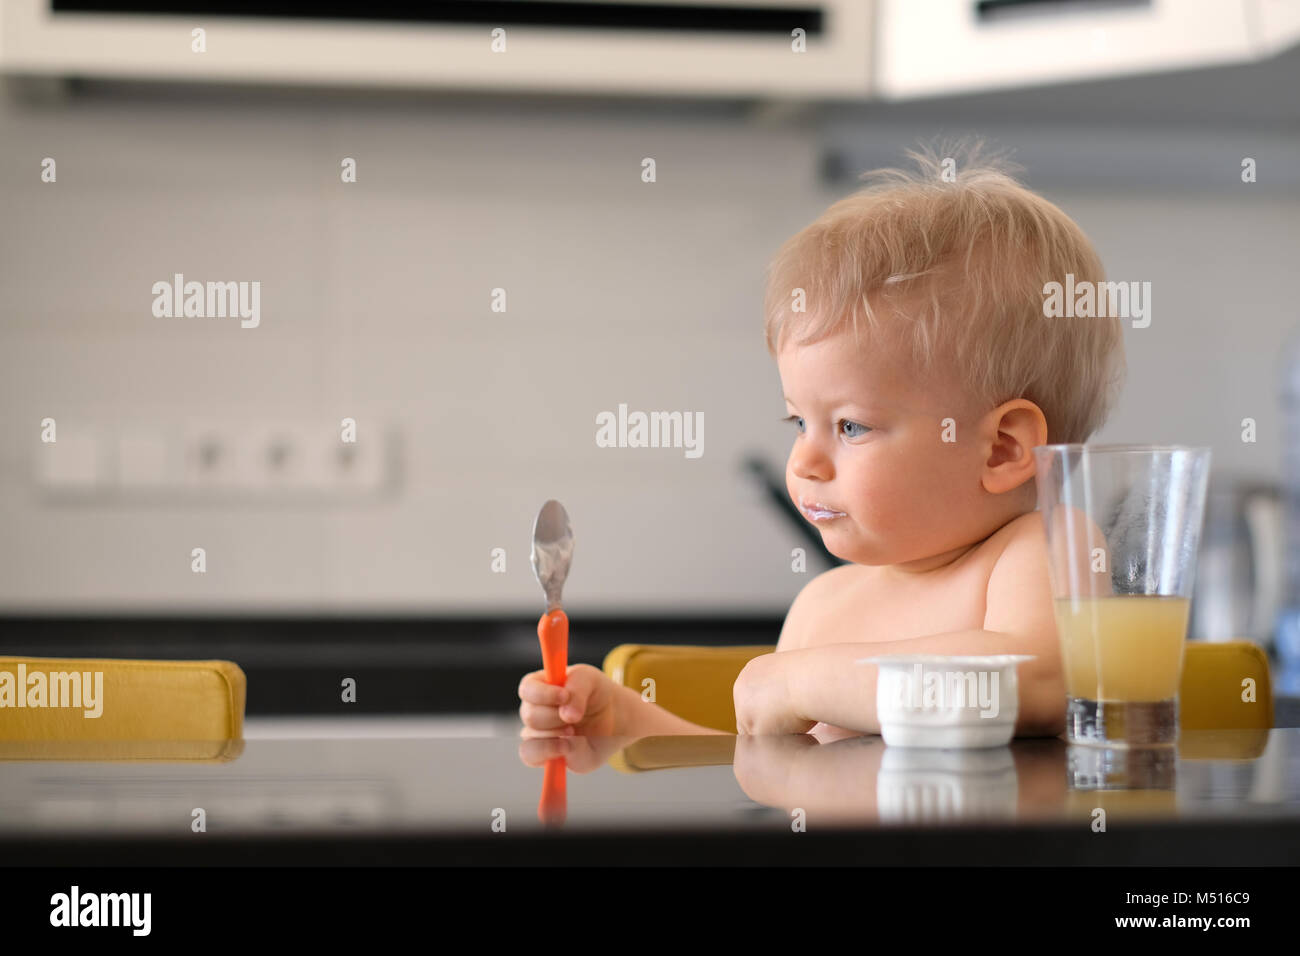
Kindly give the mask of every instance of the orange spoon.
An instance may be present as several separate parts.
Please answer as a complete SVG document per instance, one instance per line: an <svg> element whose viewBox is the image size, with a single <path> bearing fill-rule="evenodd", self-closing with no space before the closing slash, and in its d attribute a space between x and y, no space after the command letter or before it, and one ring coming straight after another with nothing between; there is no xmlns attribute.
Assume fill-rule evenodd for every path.
<svg viewBox="0 0 1300 956"><path fill-rule="evenodd" d="M563 686L567 669L567 652L568 618L564 611L558 608L554 611L544 613L538 624L538 634L542 649L543 665L548 683ZM554 825L562 824L567 816L566 765L564 757L555 757L547 760L544 771L542 792L538 807L538 818L543 824Z"/></svg>
<svg viewBox="0 0 1300 956"><path fill-rule="evenodd" d="M566 683L567 665L567 650L569 623L566 613L561 608L557 607L552 610L548 608L539 620L537 630L542 653L543 665L547 683L562 686Z"/></svg>
<svg viewBox="0 0 1300 956"><path fill-rule="evenodd" d="M531 562L535 573L546 594L547 606L538 623L537 631L542 653L546 682L562 687L565 683L567 671L568 618L560 605L561 593L572 559L573 537L567 514L558 501L548 499L535 519ZM567 809L565 759L561 757L549 759L544 770L543 789L538 808L539 820L546 824L559 824L565 820Z"/></svg>

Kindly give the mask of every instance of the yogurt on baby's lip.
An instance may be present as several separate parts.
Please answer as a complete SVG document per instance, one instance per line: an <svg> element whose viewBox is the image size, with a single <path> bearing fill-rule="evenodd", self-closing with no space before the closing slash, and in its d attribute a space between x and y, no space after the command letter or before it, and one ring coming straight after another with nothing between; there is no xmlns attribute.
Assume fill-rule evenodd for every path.
<svg viewBox="0 0 1300 956"><path fill-rule="evenodd" d="M1018 711L1017 664L1034 659L1033 655L944 655L922 654L881 656L859 659L856 663L877 665L877 713L882 735L887 746L947 748L1002 747L1012 739Z"/></svg>
<svg viewBox="0 0 1300 956"><path fill-rule="evenodd" d="M815 522L819 521L834 520L838 518L845 517L845 513L817 507L808 507L801 504L799 506L804 515L810 520Z"/></svg>

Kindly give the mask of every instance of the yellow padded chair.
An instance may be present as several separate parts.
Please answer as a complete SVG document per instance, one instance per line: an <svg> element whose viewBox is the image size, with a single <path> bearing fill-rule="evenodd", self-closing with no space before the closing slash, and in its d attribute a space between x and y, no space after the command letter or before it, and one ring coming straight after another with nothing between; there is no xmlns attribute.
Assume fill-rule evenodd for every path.
<svg viewBox="0 0 1300 956"><path fill-rule="evenodd" d="M603 670L613 681L641 692L643 679L651 676L655 680L656 702L672 713L688 721L726 733L737 733L732 687L741 670L750 659L776 650L774 645L720 647L625 644L612 649L604 660ZM1180 726L1184 730L1232 729L1269 729L1273 723L1273 705L1268 658L1259 646L1247 641L1215 643L1191 641L1187 642L1179 705ZM1244 680L1254 681L1255 701L1242 701Z"/></svg>
<svg viewBox="0 0 1300 956"><path fill-rule="evenodd" d="M246 697L246 678L242 670L229 660L187 661L0 657L0 760L112 760L224 762L236 758L243 748L242 732ZM52 674L103 675L97 716L87 717L85 707L54 706ZM14 706L20 678L39 673L46 675L46 706ZM64 677L58 692L70 696L74 685Z"/></svg>

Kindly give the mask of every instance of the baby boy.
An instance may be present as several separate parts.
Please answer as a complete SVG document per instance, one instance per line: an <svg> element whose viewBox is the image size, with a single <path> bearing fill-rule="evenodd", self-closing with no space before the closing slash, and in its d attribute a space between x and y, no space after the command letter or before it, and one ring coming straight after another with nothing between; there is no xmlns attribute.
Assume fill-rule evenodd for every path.
<svg viewBox="0 0 1300 956"><path fill-rule="evenodd" d="M875 668L854 660L886 654L1030 654L1035 660L1019 665L1018 736L1055 736L1064 730L1065 694L1049 581L1043 521L1036 509L1034 446L1084 441L1103 423L1125 374L1120 321L1114 318L1045 317L1044 284L1105 280L1100 260L1085 234L1062 210L1017 183L999 163L980 159L975 147L953 165L930 153L912 153L917 172L886 170L786 242L770 266L766 294L766 341L777 363L794 440L786 471L787 492L831 553L849 562L808 581L790 607L775 651L747 664L732 689L739 733L812 733L822 740L853 733L877 733ZM540 671L525 676L519 687L524 737L719 733L676 717L588 665L573 665L563 688L547 685Z"/></svg>

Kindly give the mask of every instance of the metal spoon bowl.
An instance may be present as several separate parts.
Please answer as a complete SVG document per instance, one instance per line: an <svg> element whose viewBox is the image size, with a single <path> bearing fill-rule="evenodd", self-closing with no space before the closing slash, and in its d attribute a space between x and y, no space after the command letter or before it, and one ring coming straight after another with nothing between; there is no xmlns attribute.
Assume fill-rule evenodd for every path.
<svg viewBox="0 0 1300 956"><path fill-rule="evenodd" d="M562 589L568 575L572 558L574 539L567 513L559 502L553 499L545 502L535 519L531 563L534 572L546 595L548 612L560 606Z"/></svg>

